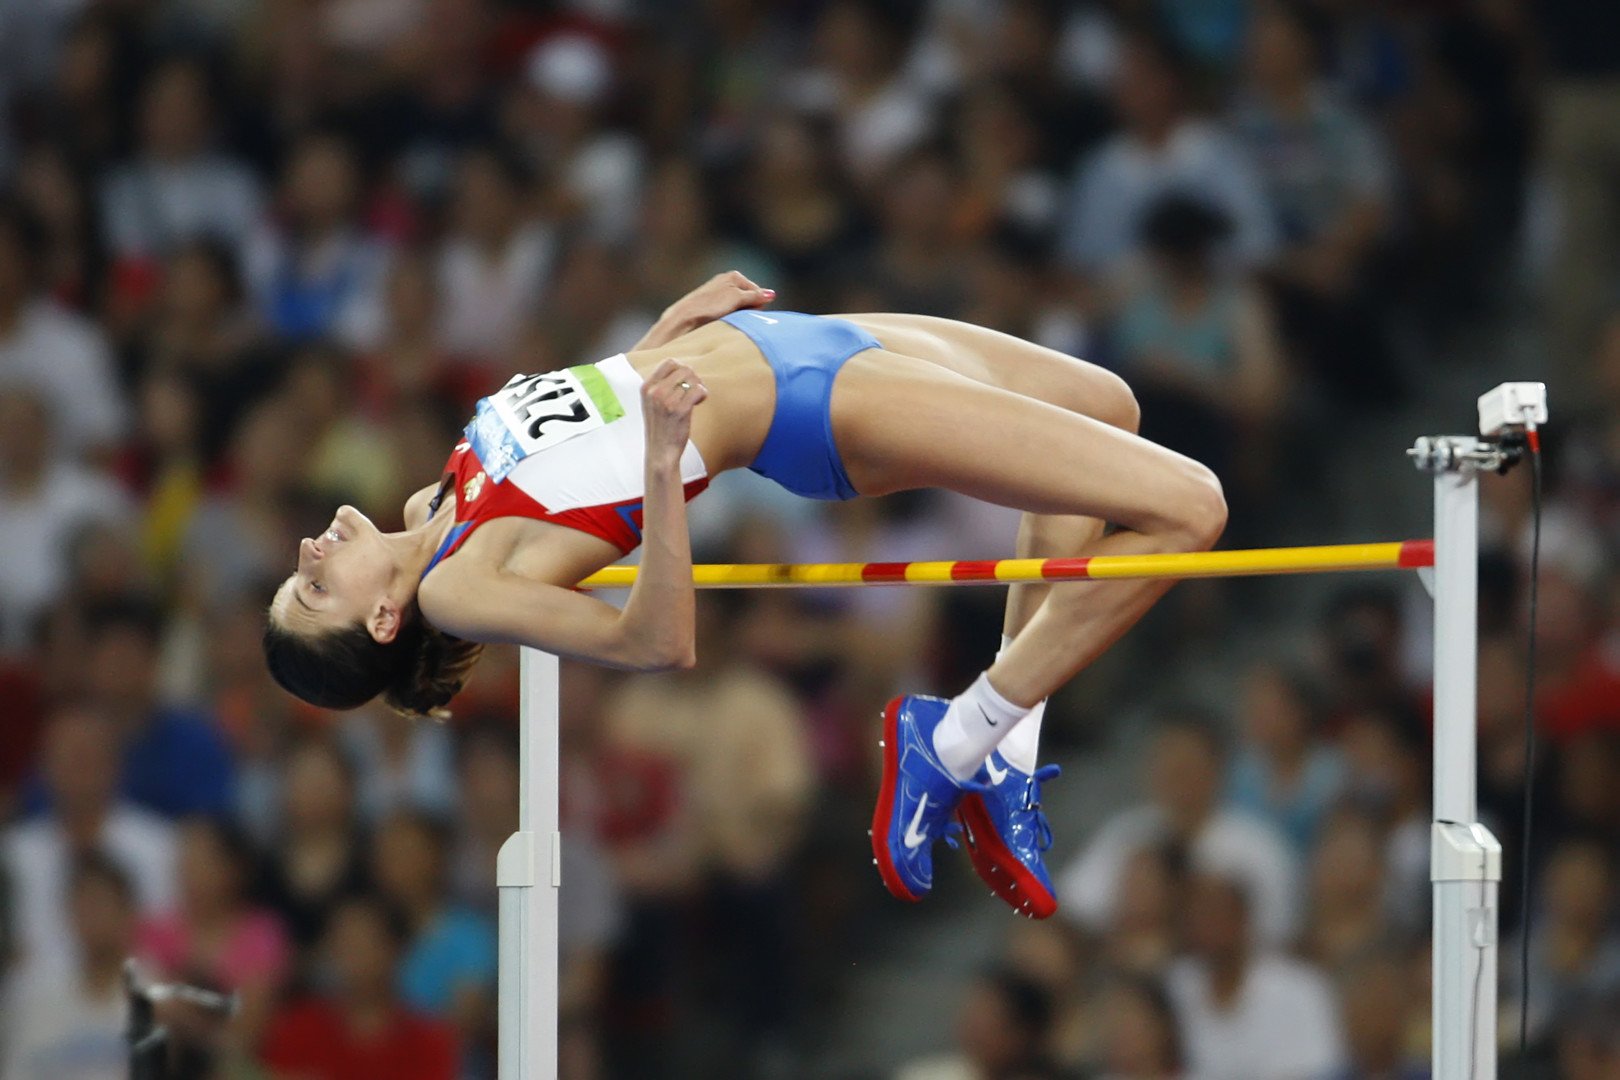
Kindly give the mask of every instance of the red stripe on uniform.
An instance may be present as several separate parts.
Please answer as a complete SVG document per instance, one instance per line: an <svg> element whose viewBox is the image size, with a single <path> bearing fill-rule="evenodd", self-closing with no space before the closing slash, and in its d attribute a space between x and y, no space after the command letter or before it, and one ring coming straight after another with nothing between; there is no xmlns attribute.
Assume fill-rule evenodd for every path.
<svg viewBox="0 0 1620 1080"><path fill-rule="evenodd" d="M1076 557L1074 558L1050 558L1044 561L1041 568L1042 577L1048 579L1070 579L1087 577L1090 557Z"/></svg>
<svg viewBox="0 0 1620 1080"><path fill-rule="evenodd" d="M953 563L950 570L950 576L952 581L983 581L995 579L998 560L965 560Z"/></svg>
<svg viewBox="0 0 1620 1080"><path fill-rule="evenodd" d="M862 582L871 583L881 583L904 582L906 569L910 564L906 562L873 562L864 564L861 571Z"/></svg>
<svg viewBox="0 0 1620 1080"><path fill-rule="evenodd" d="M1408 569L1434 566L1434 540L1414 540L1401 543L1398 556L1398 566Z"/></svg>

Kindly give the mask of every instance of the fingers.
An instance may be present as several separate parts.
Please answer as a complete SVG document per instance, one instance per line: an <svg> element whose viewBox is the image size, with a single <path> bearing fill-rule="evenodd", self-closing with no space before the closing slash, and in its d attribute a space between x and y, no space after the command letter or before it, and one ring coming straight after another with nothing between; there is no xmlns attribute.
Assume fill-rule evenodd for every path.
<svg viewBox="0 0 1620 1080"><path fill-rule="evenodd" d="M761 287L739 271L732 270L719 275L713 280L735 292L735 300L738 307L760 307L773 301L776 296L775 290Z"/></svg>
<svg viewBox="0 0 1620 1080"><path fill-rule="evenodd" d="M673 414L687 411L707 398L708 391L691 367L672 359L666 359L660 363L644 384L642 392L645 400L651 405Z"/></svg>

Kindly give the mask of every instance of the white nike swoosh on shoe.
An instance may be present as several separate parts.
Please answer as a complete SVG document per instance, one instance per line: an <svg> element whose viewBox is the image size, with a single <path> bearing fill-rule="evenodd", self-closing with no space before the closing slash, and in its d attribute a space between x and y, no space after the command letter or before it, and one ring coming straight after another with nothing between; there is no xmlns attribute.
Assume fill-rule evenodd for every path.
<svg viewBox="0 0 1620 1080"><path fill-rule="evenodd" d="M778 324L779 320L751 311L746 311L741 312L772 325Z"/></svg>
<svg viewBox="0 0 1620 1080"><path fill-rule="evenodd" d="M990 776L993 785L999 785L1009 776L1010 769L998 769L993 762L993 757L987 757L985 761L986 768Z"/></svg>
<svg viewBox="0 0 1620 1080"><path fill-rule="evenodd" d="M903 841L907 849L915 849L928 841L928 837L918 831L918 827L929 803L925 794L921 799L903 837Z"/></svg>

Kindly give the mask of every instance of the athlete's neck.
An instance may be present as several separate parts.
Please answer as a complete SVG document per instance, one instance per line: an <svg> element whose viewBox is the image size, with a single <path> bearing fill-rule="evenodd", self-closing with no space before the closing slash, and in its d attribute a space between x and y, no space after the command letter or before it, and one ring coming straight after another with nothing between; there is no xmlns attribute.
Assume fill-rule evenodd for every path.
<svg viewBox="0 0 1620 1080"><path fill-rule="evenodd" d="M402 579L414 586L427 570L434 556L453 524L455 515L452 506L442 504L439 511L418 527L399 532L383 534L383 541L389 545ZM448 493L446 502L453 497L453 493Z"/></svg>

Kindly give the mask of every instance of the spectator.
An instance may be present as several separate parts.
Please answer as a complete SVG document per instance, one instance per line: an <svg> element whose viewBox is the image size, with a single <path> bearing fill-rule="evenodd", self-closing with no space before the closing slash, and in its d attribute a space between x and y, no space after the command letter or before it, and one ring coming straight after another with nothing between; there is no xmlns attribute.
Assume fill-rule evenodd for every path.
<svg viewBox="0 0 1620 1080"><path fill-rule="evenodd" d="M97 327L60 307L38 291L43 236L33 216L16 204L0 201L0 377L9 383L24 382L33 385L50 408L57 431L57 452L74 458L88 451L104 452L124 433L126 406L118 395L106 342Z"/></svg>
<svg viewBox="0 0 1620 1080"><path fill-rule="evenodd" d="M167 260L151 329L144 342L146 366L160 368L174 368L211 382L225 382L237 375L249 349L255 344L256 327L246 303L246 286L233 251L216 239L204 238L181 244Z"/></svg>
<svg viewBox="0 0 1620 1080"><path fill-rule="evenodd" d="M960 155L964 168L964 196L961 216L968 227L981 236L999 227L1021 238L1044 241L1055 226L1061 199L1061 188L1043 156L1042 130L1011 85L985 84L972 89L961 105Z"/></svg>
<svg viewBox="0 0 1620 1080"><path fill-rule="evenodd" d="M1252 898L1254 938L1268 947L1291 942L1297 922L1296 866L1286 843L1270 826L1241 812L1219 806L1218 796L1225 755L1209 720L1194 713L1184 712L1165 717L1155 739L1145 782L1152 801L1115 815L1094 835L1079 857L1060 873L1057 883L1065 912L1085 926L1098 932L1108 925L1118 907L1122 877L1135 852L1172 843L1194 861L1233 867Z"/></svg>
<svg viewBox="0 0 1620 1080"><path fill-rule="evenodd" d="M265 1039L263 1060L271 1069L311 1080L348 1080L359 1077L388 1077L392 1080L452 1080L457 1076L455 1039L448 1025L413 1012L399 1001L395 988L400 954L407 933L401 919L376 897L362 896L344 901L333 909L320 945L320 964L330 989L320 997L288 1006L276 1017Z"/></svg>
<svg viewBox="0 0 1620 1080"><path fill-rule="evenodd" d="M1371 817L1351 811L1341 811L1324 820L1309 869L1309 917L1301 952L1330 972L1342 971L1350 962L1374 949L1388 933L1388 912L1384 901L1388 893L1384 863L1385 849L1381 832Z"/></svg>
<svg viewBox="0 0 1620 1080"><path fill-rule="evenodd" d="M79 5L59 44L48 79L40 85L35 103L38 124L60 144L76 170L104 169L118 150L128 111L121 97L130 51L120 37L126 28L119 14L103 7ZM50 51L30 49L36 62L50 58ZM27 10L18 6L10 11Z"/></svg>
<svg viewBox="0 0 1620 1080"><path fill-rule="evenodd" d="M1282 248L1269 270L1285 331L1310 357L1335 390L1382 401L1395 384L1376 308L1368 299L1369 276L1391 214L1392 181L1387 151L1373 126L1327 88L1320 75L1322 43L1307 5L1280 0L1259 6L1249 28L1246 89L1230 116L1233 131L1257 165Z"/></svg>
<svg viewBox="0 0 1620 1080"><path fill-rule="evenodd" d="M695 164L673 157L658 164L649 175L641 215L641 250L637 270L637 285L649 315L644 322L651 323L670 298L683 295L693 277L710 277L735 269L755 282L772 283L777 279L774 268L756 252L716 236L706 179Z"/></svg>
<svg viewBox="0 0 1620 1080"><path fill-rule="evenodd" d="M960 1049L951 1055L920 1060L902 1067L894 1075L894 1080L1045 1080L1056 1075L1043 1060L1051 1019L1051 1004L1041 987L1008 969L996 968L985 973L975 982L956 1016L956 1038Z"/></svg>
<svg viewBox="0 0 1620 1080"><path fill-rule="evenodd" d="M1399 933L1417 933L1430 918L1430 832L1426 734L1373 711L1348 717L1338 737L1345 764L1344 804L1376 820L1384 838L1384 862L1387 884L1384 907L1392 929Z"/></svg>
<svg viewBox="0 0 1620 1080"><path fill-rule="evenodd" d="M1006 962L1012 969L1039 986L1052 1002L1052 1020L1045 1050L1054 1065L1064 1069L1078 1069L1091 1057L1092 1042L1114 1027L1112 1020L1098 1007L1089 966L1092 960L1086 943L1073 927L1059 919L1021 921L1014 925L1006 952Z"/></svg>
<svg viewBox="0 0 1620 1080"><path fill-rule="evenodd" d="M1275 228L1259 177L1243 148L1208 122L1195 117L1188 106L1187 63L1166 39L1136 30L1124 41L1119 74L1115 81L1115 104L1123 129L1082 159L1067 200L1067 222L1061 239L1063 258L1071 266L1104 281L1134 249L1148 208L1163 195L1176 192L1202 197L1232 221L1233 234L1225 252L1241 264L1253 266L1272 256L1276 243Z"/></svg>
<svg viewBox="0 0 1620 1080"><path fill-rule="evenodd" d="M1616 192L1620 185L1620 125L1613 119L1620 114L1620 58L1603 46L1616 30L1615 13L1606 7L1573 0L1550 0L1531 9L1531 18L1540 34L1548 69L1540 100L1544 162L1559 201L1563 227L1545 296L1560 373L1572 388L1571 401L1586 387L1588 373L1578 362L1589 350L1611 295L1617 267L1612 249L1601 239L1620 213Z"/></svg>
<svg viewBox="0 0 1620 1080"><path fill-rule="evenodd" d="M1548 856L1540 887L1540 905L1531 929L1529 978L1533 988L1529 1006L1529 1030L1532 1041L1548 1032L1558 1013L1582 999L1620 991L1620 934L1612 921L1616 892L1614 856L1602 840L1572 839L1563 842ZM1522 974L1520 945L1510 940L1502 948L1502 976L1504 1007L1517 1014Z"/></svg>
<svg viewBox="0 0 1620 1080"><path fill-rule="evenodd" d="M246 894L251 881L251 849L240 832L211 818L192 818L179 829L178 906L146 920L139 928L135 950L166 978L239 993L241 1005L229 1032L233 1043L242 1048L255 1047L292 964L285 930L273 912L251 905Z"/></svg>
<svg viewBox="0 0 1620 1080"><path fill-rule="evenodd" d="M496 857L501 846L518 827L519 777L516 740L491 724L483 724L468 732L460 742L455 788L458 804L454 818L458 828L448 860L452 895L459 904L494 915ZM561 903L567 905L569 892L565 889Z"/></svg>
<svg viewBox="0 0 1620 1080"><path fill-rule="evenodd" d="M906 26L895 8L866 0L842 0L824 7L813 31L815 63L789 91L798 108L831 118L844 168L859 186L876 191L885 173L926 140L935 124L926 97L906 79L902 65Z"/></svg>
<svg viewBox="0 0 1620 1080"><path fill-rule="evenodd" d="M1342 715L1360 710L1384 710L1399 718L1415 710L1417 696L1408 687L1403 669L1402 644L1405 630L1399 593L1385 585L1355 585L1336 592L1323 613L1322 630L1326 660L1324 698L1338 705Z"/></svg>
<svg viewBox="0 0 1620 1080"><path fill-rule="evenodd" d="M312 735L292 746L283 762L281 801L276 839L264 871L264 897L283 918L294 943L302 951L313 945L338 902L369 884L362 836L357 832L353 766L332 742Z"/></svg>
<svg viewBox="0 0 1620 1080"><path fill-rule="evenodd" d="M375 322L385 264L383 250L364 231L359 215L362 196L361 167L354 148L338 134L308 134L292 149L280 183L277 213L261 224L247 245L246 268L265 323L282 339L298 342L331 337L353 346L365 336L368 323Z"/></svg>
<svg viewBox="0 0 1620 1080"><path fill-rule="evenodd" d="M66 880L66 905L77 962L64 970L14 972L5 988L0 1024L0 1073L10 1080L120 1080L128 1076L127 1010L122 967L133 946L136 911L135 888L128 872L107 856L92 850L77 857Z"/></svg>
<svg viewBox="0 0 1620 1080"><path fill-rule="evenodd" d="M294 700L275 683L264 664L262 652L263 616L268 592L262 589L247 592L214 608L201 623L206 642L200 665L205 676L198 692L214 714L236 760L236 803L230 817L245 831L257 849L273 839L278 816L285 753L307 720Z"/></svg>
<svg viewBox="0 0 1620 1080"><path fill-rule="evenodd" d="M1235 877L1206 872L1196 875L1186 900L1188 956L1174 964L1168 980L1190 1071L1209 1080L1292 1080L1321 1075L1340 1066L1344 1059L1343 1040L1332 987L1317 969L1255 945L1250 927L1250 905L1244 885Z"/></svg>
<svg viewBox="0 0 1620 1080"><path fill-rule="evenodd" d="M27 383L0 381L0 549L9 553L0 564L0 651L18 651L33 639L39 618L68 591L70 570L68 558L75 536L96 522L118 522L129 514L128 500L115 484L61 453L53 434L51 407L37 389Z"/></svg>
<svg viewBox="0 0 1620 1080"><path fill-rule="evenodd" d="M1152 981L1123 981L1115 984L1106 992L1103 1013L1103 1036L1097 1080L1177 1080L1185 1074L1185 1062L1175 1016L1163 990Z"/></svg>
<svg viewBox="0 0 1620 1080"><path fill-rule="evenodd" d="M94 206L89 190L61 145L43 144L30 149L19 164L16 185L18 196L40 225L41 241L37 265L43 288L39 291L65 306L82 313L97 310L105 269Z"/></svg>
<svg viewBox="0 0 1620 1080"><path fill-rule="evenodd" d="M1567 1012L1558 1032L1555 1052L1557 1075L1561 1080L1606 1080L1620 1070L1620 1039L1613 1019L1620 1011L1620 996L1610 995L1585 1000Z"/></svg>
<svg viewBox="0 0 1620 1080"><path fill-rule="evenodd" d="M258 216L260 196L256 180L244 165L209 148L214 114L209 76L202 66L191 59L177 58L160 65L147 78L140 89L138 146L133 158L109 172L102 187L102 215L111 252L122 264L126 278L150 273L149 267L185 242L210 237L222 239L237 253Z"/></svg>
<svg viewBox="0 0 1620 1080"><path fill-rule="evenodd" d="M1178 898L1185 883L1185 856L1172 842L1159 846L1144 846L1131 853L1120 874L1117 897L1109 927L1101 936L1100 945L1113 971L1147 979L1161 977L1179 948L1180 936Z"/></svg>
<svg viewBox="0 0 1620 1080"><path fill-rule="evenodd" d="M363 342L357 358L356 375L360 399L366 413L377 420L387 417L404 402L438 395L449 399L470 416L474 401L489 390L480 369L460 372L466 381L456 382L457 368L439 342L440 300L434 275L433 260L427 251L412 249L394 253L383 285L380 318L371 338Z"/></svg>
<svg viewBox="0 0 1620 1080"><path fill-rule="evenodd" d="M182 538L203 498L204 466L202 439L204 419L203 399L196 381L174 370L153 371L141 384L137 406L135 441L125 459L125 481L143 498L145 513L141 529L142 552L164 585L173 585L179 576Z"/></svg>
<svg viewBox="0 0 1620 1080"><path fill-rule="evenodd" d="M748 158L736 197L742 235L777 263L783 276L778 290L808 310L834 310L835 296L844 283L836 278L847 251L859 244L860 221L836 167L828 137L808 119L781 113L764 122Z"/></svg>
<svg viewBox="0 0 1620 1080"><path fill-rule="evenodd" d="M942 154L929 149L920 149L896 162L883 176L882 190L874 196L882 238L864 259L846 272L847 292L842 307L853 310L895 310L942 316L958 308L963 301L959 265L966 255L957 218L962 195L961 180L951 162Z"/></svg>
<svg viewBox="0 0 1620 1080"><path fill-rule="evenodd" d="M1300 672L1261 663L1247 673L1243 698L1244 744L1234 759L1228 777L1228 801L1235 807L1267 821L1288 839L1299 858L1307 858L1323 819L1337 798L1344 783L1344 764L1336 750L1318 739L1321 722L1315 691Z"/></svg>
<svg viewBox="0 0 1620 1080"><path fill-rule="evenodd" d="M277 576L284 569L285 555L300 534L294 523L298 496L310 449L292 418L287 399L274 397L258 401L240 417L232 434L228 457L233 485L210 495L198 509L184 535L182 550L188 598L199 607L206 607L211 599L235 596Z"/></svg>
<svg viewBox="0 0 1620 1080"><path fill-rule="evenodd" d="M513 136L530 161L544 162L556 182L551 193L561 222L576 225L594 241L615 245L629 241L642 194L643 150L641 142L627 133L616 131L606 117L617 86L611 55L601 41L587 34L563 31L540 40L523 62L526 85L516 92L516 106L511 110L517 121Z"/></svg>
<svg viewBox="0 0 1620 1080"><path fill-rule="evenodd" d="M50 800L50 812L7 828L0 841L6 876L14 892L12 900L21 965L14 970L31 973L59 970L82 961L62 903L69 890L75 857L94 851L113 861L130 879L136 908L144 913L168 909L175 892L175 838L170 824L118 797L119 741L115 726L104 716L83 707L58 708L46 725L41 755L43 783Z"/></svg>
<svg viewBox="0 0 1620 1080"><path fill-rule="evenodd" d="M445 726L421 724L377 705L347 714L338 733L349 759L356 765L358 806L362 820L372 824L400 811L417 811L436 820L448 820L454 809L457 796L453 735Z"/></svg>
<svg viewBox="0 0 1620 1080"><path fill-rule="evenodd" d="M482 366L492 387L507 374L500 366L516 339L527 313L540 303L557 255L552 228L534 214L532 172L511 150L492 144L467 154L458 170L449 233L439 256L438 283L442 298L439 340L443 348L462 362Z"/></svg>
<svg viewBox="0 0 1620 1080"><path fill-rule="evenodd" d="M87 699L116 724L124 754L122 790L127 799L172 819L195 814L224 815L233 807L235 765L214 717L198 708L161 701L158 682L163 626L161 611L143 602L126 600L103 605L87 612L85 670L82 686Z"/></svg>
<svg viewBox="0 0 1620 1080"><path fill-rule="evenodd" d="M492 1031L497 952L495 928L489 917L453 904L448 897L447 865L448 835L438 823L420 812L398 811L383 821L377 830L372 853L372 875L381 896L404 916L409 932L399 971L399 997L404 1004L423 1014L450 1021L459 1033L462 1044L470 1049Z"/></svg>
<svg viewBox="0 0 1620 1080"><path fill-rule="evenodd" d="M401 477L391 454L389 429L353 408L355 393L355 365L351 356L337 348L309 342L291 357L278 397L280 405L299 418L305 447L303 489L349 499L386 523L398 520L403 499L390 505L389 500L421 477Z"/></svg>
<svg viewBox="0 0 1620 1080"><path fill-rule="evenodd" d="M1146 209L1140 239L1147 256L1139 274L1127 278L1115 315L1114 334L1120 369L1131 381L1142 408L1144 434L1207 463L1235 493L1255 498L1274 474L1269 448L1286 401L1286 374L1268 300L1244 278L1215 262L1214 249L1230 225L1225 216L1198 198L1172 194Z"/></svg>
<svg viewBox="0 0 1620 1080"><path fill-rule="evenodd" d="M1385 952L1375 952L1349 965L1338 982L1343 1003L1347 1062L1341 1070L1331 1074L1331 1080L1429 1080L1428 1060L1420 1059L1405 1042L1407 1024L1414 1009L1421 1010L1421 1001L1416 1001L1403 957Z"/></svg>

